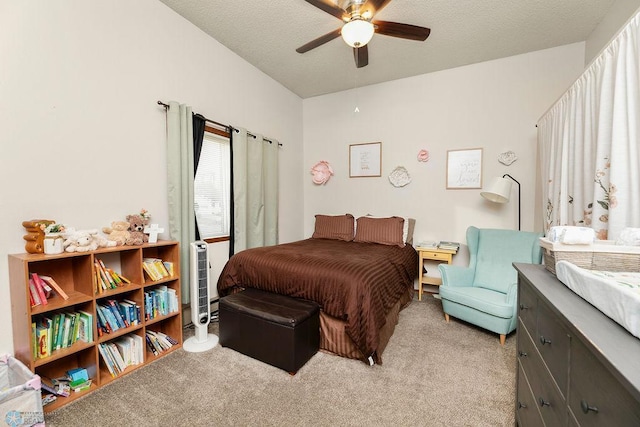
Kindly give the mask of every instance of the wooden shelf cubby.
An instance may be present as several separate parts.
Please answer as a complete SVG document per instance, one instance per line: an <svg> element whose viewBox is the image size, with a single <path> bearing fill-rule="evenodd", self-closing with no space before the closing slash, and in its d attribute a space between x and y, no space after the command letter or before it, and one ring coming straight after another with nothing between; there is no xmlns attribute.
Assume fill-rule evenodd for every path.
<svg viewBox="0 0 640 427"><path fill-rule="evenodd" d="M58 397L56 401L44 407L45 412L50 412L127 374L181 347L182 343L182 319L180 289L180 254L178 241L160 241L156 243L137 246L121 246L80 253L64 253L55 255L33 254L9 254L9 270L12 312L14 354L28 369L46 379L62 377L70 370L79 367L86 368L92 383L90 390L76 393L72 391L69 397ZM51 318L57 314L85 310L93 315L93 342L77 341L69 347L53 350L49 356L42 358L34 358L34 339L31 324L44 317ZM130 366L114 378L110 373L98 350L98 344L109 342L130 334L135 334L143 338L143 362L137 365ZM108 333L98 334L97 317L97 306L107 304L108 300L122 301L127 300L135 302L140 308L140 323ZM165 286L174 290L178 300L177 311L150 319L145 312L144 293L160 286ZM47 304L32 307L30 302L29 279L33 273L52 277L69 297L65 300L55 292L47 300ZM99 259L107 267L128 279L132 283L98 292L94 262ZM152 282L144 273L142 264L144 258L157 258L173 263L174 269L173 276ZM163 332L176 340L178 344L157 356L152 353L144 339L147 330Z"/></svg>

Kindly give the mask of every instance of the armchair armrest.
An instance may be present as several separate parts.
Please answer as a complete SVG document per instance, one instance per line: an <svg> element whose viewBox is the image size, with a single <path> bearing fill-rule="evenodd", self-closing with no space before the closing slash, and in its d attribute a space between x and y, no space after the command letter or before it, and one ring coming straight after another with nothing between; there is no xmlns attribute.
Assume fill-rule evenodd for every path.
<svg viewBox="0 0 640 427"><path fill-rule="evenodd" d="M437 265L442 277L442 286L462 286L464 287L472 285L475 272L472 268L445 264L441 264Z"/></svg>

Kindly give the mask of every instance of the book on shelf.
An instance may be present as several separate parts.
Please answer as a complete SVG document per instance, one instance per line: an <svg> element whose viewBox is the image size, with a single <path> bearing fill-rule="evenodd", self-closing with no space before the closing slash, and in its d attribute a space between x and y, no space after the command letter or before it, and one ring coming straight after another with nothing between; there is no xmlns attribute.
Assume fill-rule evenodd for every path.
<svg viewBox="0 0 640 427"><path fill-rule="evenodd" d="M120 329L120 325L110 308L106 305L97 305L97 312L102 324L105 328L105 333L110 334L108 333L114 332Z"/></svg>
<svg viewBox="0 0 640 427"><path fill-rule="evenodd" d="M35 305L47 305L48 303L45 292L40 283L32 276L29 280L29 288L35 303Z"/></svg>
<svg viewBox="0 0 640 427"><path fill-rule="evenodd" d="M169 275L169 277L173 277L174 275L174 263L172 262L166 261L162 261L163 264Z"/></svg>
<svg viewBox="0 0 640 427"><path fill-rule="evenodd" d="M33 279L29 279L29 286L31 303L32 307L38 306L42 304L40 297Z"/></svg>
<svg viewBox="0 0 640 427"><path fill-rule="evenodd" d="M107 349L106 345L103 343L98 344L98 350L101 357L111 376L115 378L119 373L115 365L115 362Z"/></svg>
<svg viewBox="0 0 640 427"><path fill-rule="evenodd" d="M36 330L37 354L38 358L45 358L51 356L51 349L49 345L50 339L50 332L48 328L44 325L40 324L41 325L36 325Z"/></svg>
<svg viewBox="0 0 640 427"><path fill-rule="evenodd" d="M85 342L89 343L93 342L93 316L89 313L85 311L79 311L79 320L78 318L79 323L78 334L77 339Z"/></svg>
<svg viewBox="0 0 640 427"><path fill-rule="evenodd" d="M56 293L65 300L69 299L69 296L67 294L60 286L51 276L39 275L40 280L41 279L49 285L53 290Z"/></svg>

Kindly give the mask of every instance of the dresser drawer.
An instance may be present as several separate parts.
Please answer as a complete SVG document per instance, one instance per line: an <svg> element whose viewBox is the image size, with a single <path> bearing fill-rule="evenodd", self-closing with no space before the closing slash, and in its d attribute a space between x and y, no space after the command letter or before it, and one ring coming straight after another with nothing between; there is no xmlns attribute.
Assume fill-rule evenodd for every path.
<svg viewBox="0 0 640 427"><path fill-rule="evenodd" d="M518 362L518 372L516 410L517 424L521 427L540 426L544 426L538 407L536 400L530 388L528 380L523 370L522 366Z"/></svg>
<svg viewBox="0 0 640 427"><path fill-rule="evenodd" d="M448 254L436 252L421 251L421 255L423 259L435 260L440 261L447 262L452 258L452 254Z"/></svg>
<svg viewBox="0 0 640 427"><path fill-rule="evenodd" d="M537 354L537 350L526 328L522 327L522 321L519 320L517 338L517 358L519 363L527 374L531 376L534 372L534 364L533 357L540 358Z"/></svg>
<svg viewBox="0 0 640 427"><path fill-rule="evenodd" d="M518 361L527 379L538 409L544 422L548 426L566 426L567 420L567 411L566 402L563 396L558 389L549 371L543 362L541 357L535 346L524 328L518 332Z"/></svg>
<svg viewBox="0 0 640 427"><path fill-rule="evenodd" d="M529 286L519 286L518 305L518 315L528 330L530 334L535 334L536 328L536 320L537 298Z"/></svg>
<svg viewBox="0 0 640 427"><path fill-rule="evenodd" d="M537 328L536 333L532 337L543 359L559 388L563 394L566 393L568 382L569 348L570 340L570 336L569 332L556 316L552 314L545 304L539 304L537 310Z"/></svg>
<svg viewBox="0 0 640 427"><path fill-rule="evenodd" d="M613 376L577 338L571 341L571 362L569 400L569 407L580 426L640 426L640 403L633 398ZM639 355L629 355L629 357L636 357Z"/></svg>

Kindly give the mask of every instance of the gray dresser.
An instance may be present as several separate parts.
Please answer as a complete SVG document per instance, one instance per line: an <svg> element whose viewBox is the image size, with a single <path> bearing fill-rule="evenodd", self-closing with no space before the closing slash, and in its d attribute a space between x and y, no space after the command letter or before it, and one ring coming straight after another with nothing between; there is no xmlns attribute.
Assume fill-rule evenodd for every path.
<svg viewBox="0 0 640 427"><path fill-rule="evenodd" d="M518 425L522 427L535 426L640 426L640 340L570 290L541 265L514 264L518 274L517 380L516 417Z"/></svg>

